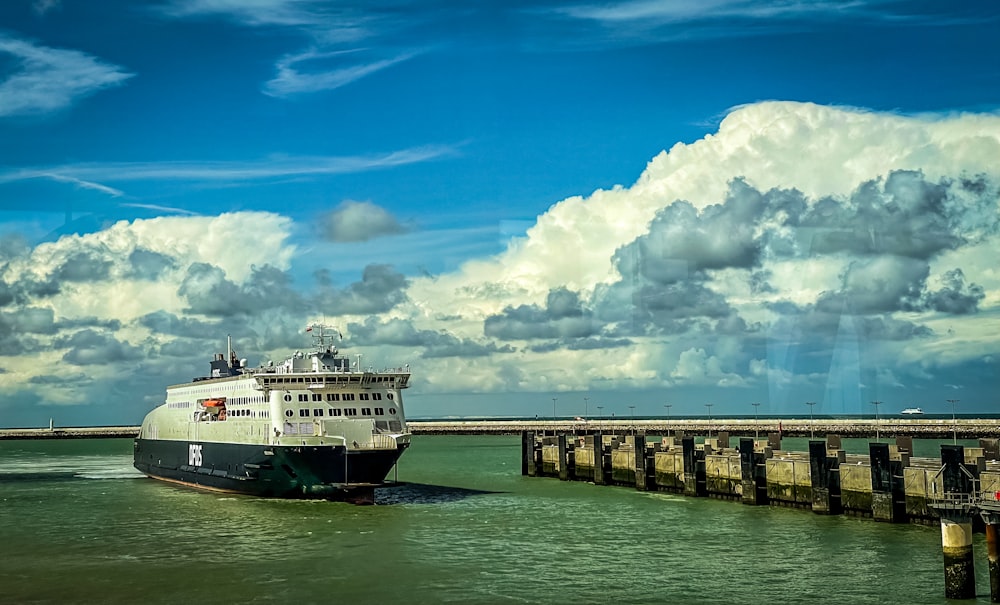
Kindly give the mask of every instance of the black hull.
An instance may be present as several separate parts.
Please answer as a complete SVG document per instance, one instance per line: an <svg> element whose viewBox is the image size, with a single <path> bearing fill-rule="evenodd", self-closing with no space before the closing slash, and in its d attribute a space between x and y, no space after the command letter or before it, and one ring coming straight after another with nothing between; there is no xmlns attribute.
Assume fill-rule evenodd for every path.
<svg viewBox="0 0 1000 605"><path fill-rule="evenodd" d="M393 450L348 450L342 446L282 446L141 439L135 439L134 465L138 470L151 477L206 489L267 497L298 498L367 499L373 492L374 487L384 484L384 479L405 449L405 444Z"/></svg>

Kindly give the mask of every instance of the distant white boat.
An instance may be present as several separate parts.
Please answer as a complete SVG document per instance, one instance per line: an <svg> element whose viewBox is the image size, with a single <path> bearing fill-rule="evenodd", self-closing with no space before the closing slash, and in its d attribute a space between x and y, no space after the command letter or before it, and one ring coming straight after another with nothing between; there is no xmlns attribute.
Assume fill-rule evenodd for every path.
<svg viewBox="0 0 1000 605"><path fill-rule="evenodd" d="M906 415L920 415L924 413L921 408L906 408L899 413Z"/></svg>

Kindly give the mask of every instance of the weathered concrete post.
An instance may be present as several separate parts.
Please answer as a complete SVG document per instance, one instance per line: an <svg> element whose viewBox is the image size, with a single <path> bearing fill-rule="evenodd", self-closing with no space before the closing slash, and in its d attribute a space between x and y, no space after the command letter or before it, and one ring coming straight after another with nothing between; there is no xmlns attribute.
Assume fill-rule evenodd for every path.
<svg viewBox="0 0 1000 605"><path fill-rule="evenodd" d="M521 462L521 470L522 476L529 476L529 467L531 464L530 452L532 451L531 445L529 439L533 442L533 432L529 431L521 431L521 447L522 451Z"/></svg>
<svg viewBox="0 0 1000 605"><path fill-rule="evenodd" d="M682 440L682 452L684 471L684 494L690 496L704 496L706 492L704 460L704 451L697 451L695 445L693 437L684 437Z"/></svg>
<svg viewBox="0 0 1000 605"><path fill-rule="evenodd" d="M812 496L812 510L819 514L839 514L841 510L839 494L839 458L828 454L826 441L811 440L809 444L809 450Z"/></svg>
<svg viewBox="0 0 1000 605"><path fill-rule="evenodd" d="M991 603L1000 603L1000 554L998 554L998 525L1000 525L1000 503L997 498L998 493L993 493L990 498L980 502L980 511L985 527L985 535L987 547L988 565L990 582Z"/></svg>
<svg viewBox="0 0 1000 605"><path fill-rule="evenodd" d="M646 436L645 432L639 432L631 437L633 448L635 455L634 461L635 467L635 485L637 490L643 491L647 491L653 488L653 480L649 477L647 459Z"/></svg>
<svg viewBox="0 0 1000 605"><path fill-rule="evenodd" d="M740 438L739 446L742 486L742 503L750 505L759 505L768 503L766 488L766 475L763 463L764 455L754 451L754 439L749 438Z"/></svg>
<svg viewBox="0 0 1000 605"><path fill-rule="evenodd" d="M537 476L538 472L537 460L535 450L535 431L527 431L522 433L522 446L523 450L522 473L532 477Z"/></svg>
<svg viewBox="0 0 1000 605"><path fill-rule="evenodd" d="M570 454L568 444L567 436L565 433L561 433L557 436L558 456L558 475L560 480L565 481L569 480L570 476L569 459Z"/></svg>
<svg viewBox="0 0 1000 605"><path fill-rule="evenodd" d="M936 494L932 507L940 514L945 580L945 597L951 599L970 599L976 596L975 572L972 539L972 515L971 511L972 479L964 464L964 449L962 445L941 445L942 472L940 476L942 490Z"/></svg>
<svg viewBox="0 0 1000 605"><path fill-rule="evenodd" d="M604 445L602 432L598 430L593 433L594 445L594 455L593 480L596 485L602 485L606 484L606 462Z"/></svg>
<svg viewBox="0 0 1000 605"><path fill-rule="evenodd" d="M891 460L889 443L869 443L871 471L872 499L872 516L875 521L901 522L905 520L905 496L903 492L902 469L902 460Z"/></svg>

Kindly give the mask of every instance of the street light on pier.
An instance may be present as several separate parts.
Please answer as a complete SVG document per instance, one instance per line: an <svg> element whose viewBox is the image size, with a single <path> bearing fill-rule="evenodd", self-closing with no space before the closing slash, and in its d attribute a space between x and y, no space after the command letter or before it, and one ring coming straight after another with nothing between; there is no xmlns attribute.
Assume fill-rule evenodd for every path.
<svg viewBox="0 0 1000 605"><path fill-rule="evenodd" d="M813 412L813 407L817 403L810 401L805 403L810 407L810 435L812 439L814 436Z"/></svg>
<svg viewBox="0 0 1000 605"><path fill-rule="evenodd" d="M596 405L598 412L598 421L599 431L600 429L600 422L603 417L602 415L602 411L604 407L605 406L599 405L597 407Z"/></svg>
<svg viewBox="0 0 1000 605"><path fill-rule="evenodd" d="M754 413L755 435L755 440L759 438L758 410L758 409L761 404L758 402L754 402L750 404L754 407Z"/></svg>
<svg viewBox="0 0 1000 605"><path fill-rule="evenodd" d="M710 403L706 403L705 405L708 409L708 417L709 421L708 430L708 438L711 438L712 428L712 420L711 409L714 404Z"/></svg>
<svg viewBox="0 0 1000 605"><path fill-rule="evenodd" d="M873 400L875 401L871 401L872 405L875 406L875 414L876 436L876 441L879 441L879 425L878 406L883 402L878 400Z"/></svg>
<svg viewBox="0 0 1000 605"><path fill-rule="evenodd" d="M556 416L556 402L557 398L553 396L552 400L553 404L553 411L552 415L553 421L555 420Z"/></svg>
<svg viewBox="0 0 1000 605"><path fill-rule="evenodd" d="M636 406L634 405L630 405L627 407L629 407L631 415L631 420L633 435L635 432L635 421L634 410Z"/></svg>
<svg viewBox="0 0 1000 605"><path fill-rule="evenodd" d="M952 409L953 421L953 444L957 444L957 431L956 408L956 404L961 400L957 399L949 399L947 400L951 405Z"/></svg>

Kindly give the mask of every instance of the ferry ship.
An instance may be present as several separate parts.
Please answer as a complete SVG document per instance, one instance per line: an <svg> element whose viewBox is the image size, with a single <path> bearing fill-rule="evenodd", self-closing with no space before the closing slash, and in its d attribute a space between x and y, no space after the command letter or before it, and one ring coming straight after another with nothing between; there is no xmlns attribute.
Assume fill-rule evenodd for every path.
<svg viewBox="0 0 1000 605"><path fill-rule="evenodd" d="M916 407L918 408L909 408L903 409L900 413L904 415L922 415L923 413L922 408Z"/></svg>
<svg viewBox="0 0 1000 605"><path fill-rule="evenodd" d="M245 359L239 360L228 339L228 357L218 352L210 362L210 374L166 389L166 401L146 415L134 444L134 466L149 477L205 489L270 497L326 498L372 503L376 486L386 485L386 477L410 443L400 391L408 387L410 372L407 366L378 371L360 368L360 354L354 364L332 344L338 331L317 323L307 328L313 339L313 349L305 353L298 351L281 362L248 369Z"/></svg>

